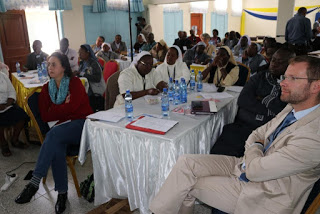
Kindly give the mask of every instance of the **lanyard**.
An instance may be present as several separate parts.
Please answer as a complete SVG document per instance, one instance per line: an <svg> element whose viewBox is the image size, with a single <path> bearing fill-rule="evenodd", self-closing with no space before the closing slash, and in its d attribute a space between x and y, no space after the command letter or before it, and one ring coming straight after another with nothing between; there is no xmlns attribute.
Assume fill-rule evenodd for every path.
<svg viewBox="0 0 320 214"><path fill-rule="evenodd" d="M217 71L217 85L215 86L220 87L221 85L220 83L222 79L222 74L220 78L219 77L219 71ZM218 67L217 68L218 70Z"/></svg>
<svg viewBox="0 0 320 214"><path fill-rule="evenodd" d="M175 79L175 66L174 66L173 79L174 81ZM170 78L169 68L167 66L167 69L169 80Z"/></svg>
<svg viewBox="0 0 320 214"><path fill-rule="evenodd" d="M146 90L145 87L146 87L145 84L146 86L145 77L142 77L143 82L143 86L144 90Z"/></svg>

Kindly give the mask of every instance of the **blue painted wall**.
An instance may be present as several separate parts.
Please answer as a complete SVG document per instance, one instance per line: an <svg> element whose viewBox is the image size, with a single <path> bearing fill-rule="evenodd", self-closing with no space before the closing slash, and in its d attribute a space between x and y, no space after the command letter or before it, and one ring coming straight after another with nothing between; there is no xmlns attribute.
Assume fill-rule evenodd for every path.
<svg viewBox="0 0 320 214"><path fill-rule="evenodd" d="M228 33L228 14L222 15L218 14L213 12L212 14L211 12L211 26L210 35L212 34L212 30L215 29L217 29L219 32L219 36L222 40L224 37L224 35L227 31Z"/></svg>
<svg viewBox="0 0 320 214"><path fill-rule="evenodd" d="M115 35L120 34L122 37L122 39L126 44L129 49L130 43L129 20L129 16L127 11L114 11L110 10L104 13L92 13L92 6L83 6L84 21L85 27L86 42L89 44L94 44L99 35L105 36L106 42L110 43L114 41ZM137 17L142 16L142 13L131 13L132 21L132 39L133 45L136 41L137 29L135 25L137 21Z"/></svg>
<svg viewBox="0 0 320 214"><path fill-rule="evenodd" d="M183 30L183 11L172 12L168 12L164 11L163 14L163 19L164 35L164 39L169 47L173 45L175 39L178 38L178 31Z"/></svg>

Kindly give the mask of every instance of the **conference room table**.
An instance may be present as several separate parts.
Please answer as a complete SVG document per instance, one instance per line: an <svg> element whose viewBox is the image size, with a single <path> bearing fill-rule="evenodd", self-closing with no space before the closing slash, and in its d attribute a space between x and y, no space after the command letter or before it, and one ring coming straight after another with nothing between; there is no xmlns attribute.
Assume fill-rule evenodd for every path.
<svg viewBox="0 0 320 214"><path fill-rule="evenodd" d="M79 153L79 160L82 165L85 161L87 152L91 150L93 169L95 184L95 197L94 204L99 205L105 203L113 198L128 198L129 205L131 210L139 209L140 213L145 214L150 213L149 208L149 204L164 182L179 157L184 154L209 154L210 149L221 133L223 126L233 122L237 111L237 104L238 92L226 91L232 97L215 99L218 112L212 115L187 115L170 112L170 120L178 121L178 123L164 135L150 133L124 128L128 122L125 118L116 123L99 121L86 119L83 129ZM133 100L134 117L142 115L161 115L161 103L151 105L147 103L145 97ZM189 109L191 100L204 100L199 92L188 93L188 104L181 104L183 108ZM117 114L125 114L124 104L107 111ZM170 106L170 111L177 106Z"/></svg>

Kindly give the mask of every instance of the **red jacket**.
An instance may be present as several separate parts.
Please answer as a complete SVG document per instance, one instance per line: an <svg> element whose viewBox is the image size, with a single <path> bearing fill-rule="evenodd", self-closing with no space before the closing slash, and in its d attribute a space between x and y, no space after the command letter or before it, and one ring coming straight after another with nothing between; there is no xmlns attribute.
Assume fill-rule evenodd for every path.
<svg viewBox="0 0 320 214"><path fill-rule="evenodd" d="M93 112L90 106L89 101L88 95L86 94L85 89L81 81L78 77L72 77L69 84L70 102L68 103L63 103L59 105L54 104L51 100L48 89L48 82L44 85L41 92L39 96L38 104L40 112L41 117L44 122L55 121L59 120L58 124L68 120L85 119L87 115L92 114Z"/></svg>

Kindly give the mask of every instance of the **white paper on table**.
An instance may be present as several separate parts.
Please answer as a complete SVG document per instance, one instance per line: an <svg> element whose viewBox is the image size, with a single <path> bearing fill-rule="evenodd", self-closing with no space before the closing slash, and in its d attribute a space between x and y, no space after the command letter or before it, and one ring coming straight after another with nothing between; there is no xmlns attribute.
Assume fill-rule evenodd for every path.
<svg viewBox="0 0 320 214"><path fill-rule="evenodd" d="M163 132L167 132L169 130L179 122L177 121L170 120L157 118L151 117L142 117L144 118L139 119L131 124L131 125L143 128L146 128L155 130Z"/></svg>
<svg viewBox="0 0 320 214"><path fill-rule="evenodd" d="M240 93L242 91L243 87L241 86L230 86L226 88L228 89L226 90Z"/></svg>
<svg viewBox="0 0 320 214"><path fill-rule="evenodd" d="M57 121L53 121L47 122L48 125L50 129L55 126L56 127L57 126L71 122L71 120L68 120L61 123L57 124L59 121L58 119Z"/></svg>
<svg viewBox="0 0 320 214"><path fill-rule="evenodd" d="M209 92L207 93L212 92L217 92L217 87L213 84L207 83L203 83L203 92Z"/></svg>
<svg viewBox="0 0 320 214"><path fill-rule="evenodd" d="M220 93L199 93L206 99L212 99L210 98L216 99L221 99L230 98L234 97L230 94L226 92L222 92Z"/></svg>
<svg viewBox="0 0 320 214"><path fill-rule="evenodd" d="M12 107L12 105L11 105L7 107L6 108L0 111L0 113L2 113L6 111Z"/></svg>
<svg viewBox="0 0 320 214"><path fill-rule="evenodd" d="M112 122L119 122L123 117L124 119L124 114L115 113L108 111L100 111L98 112L97 112L93 114L87 116L87 118L91 119L95 119L103 121Z"/></svg>

